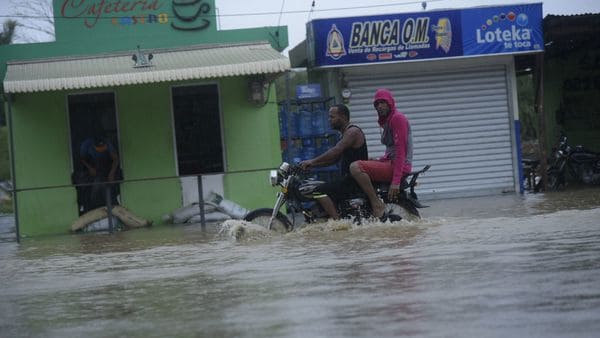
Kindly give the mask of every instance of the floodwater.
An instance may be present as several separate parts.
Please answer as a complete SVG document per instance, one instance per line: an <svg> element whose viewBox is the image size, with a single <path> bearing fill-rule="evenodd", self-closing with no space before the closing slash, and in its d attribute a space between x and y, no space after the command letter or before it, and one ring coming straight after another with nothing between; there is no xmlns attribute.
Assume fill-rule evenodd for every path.
<svg viewBox="0 0 600 338"><path fill-rule="evenodd" d="M0 337L389 337L598 337L600 330L600 189L580 189L556 193L429 201L431 207L423 210L423 219L391 225L377 223L358 226L342 222L311 225L286 235L272 234L255 226L233 221L203 229L198 225L142 229L112 234L84 234L25 239L19 244L11 240L0 243Z"/></svg>

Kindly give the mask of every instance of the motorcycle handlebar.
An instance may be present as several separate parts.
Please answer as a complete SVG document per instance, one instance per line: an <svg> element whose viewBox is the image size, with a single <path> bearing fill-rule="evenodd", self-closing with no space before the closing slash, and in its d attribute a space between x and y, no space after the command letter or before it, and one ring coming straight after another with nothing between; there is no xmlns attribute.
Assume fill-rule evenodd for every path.
<svg viewBox="0 0 600 338"><path fill-rule="evenodd" d="M310 170L305 170L298 164L290 164L290 166L289 170L290 174L301 174L310 172Z"/></svg>

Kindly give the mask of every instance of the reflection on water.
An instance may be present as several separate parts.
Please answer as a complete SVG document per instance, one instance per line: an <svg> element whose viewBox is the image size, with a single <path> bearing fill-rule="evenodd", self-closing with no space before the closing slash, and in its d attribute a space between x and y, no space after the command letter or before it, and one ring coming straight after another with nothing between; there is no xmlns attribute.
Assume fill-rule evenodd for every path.
<svg viewBox="0 0 600 338"><path fill-rule="evenodd" d="M310 225L285 235L268 232L251 224L233 221L217 226L158 227L118 233L113 235L93 234L26 239L20 243L0 243L0 336L91 337L132 337L196 336L219 337L395 337L399 336L462 337L466 336L591 337L600 332L600 200L597 188L551 194L430 201L422 220L392 224L373 223L359 226L344 221Z"/></svg>

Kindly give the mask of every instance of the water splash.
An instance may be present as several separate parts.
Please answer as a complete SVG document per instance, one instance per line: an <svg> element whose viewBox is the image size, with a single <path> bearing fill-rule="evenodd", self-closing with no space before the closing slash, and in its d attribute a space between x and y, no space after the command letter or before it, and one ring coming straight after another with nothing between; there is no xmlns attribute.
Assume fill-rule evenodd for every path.
<svg viewBox="0 0 600 338"><path fill-rule="evenodd" d="M438 218L402 220L393 222L387 221L382 221L373 218L364 220L359 224L354 219L329 220L317 223L306 223L302 224L292 231L286 234L281 234L267 229L263 226L248 221L238 220L226 220L221 224L218 236L223 238L227 238L236 242L247 242L267 239L279 237L311 237L317 235L321 236L331 234L341 233L356 234L371 234L377 236L377 234L389 234L397 232L403 232L409 229L423 228L437 226L444 223L444 220Z"/></svg>
<svg viewBox="0 0 600 338"><path fill-rule="evenodd" d="M261 239L270 238L277 235L277 233L273 231L270 231L264 227L247 221L239 220L227 220L222 223L221 228L219 232L219 236L224 236L238 242L245 241L249 241Z"/></svg>

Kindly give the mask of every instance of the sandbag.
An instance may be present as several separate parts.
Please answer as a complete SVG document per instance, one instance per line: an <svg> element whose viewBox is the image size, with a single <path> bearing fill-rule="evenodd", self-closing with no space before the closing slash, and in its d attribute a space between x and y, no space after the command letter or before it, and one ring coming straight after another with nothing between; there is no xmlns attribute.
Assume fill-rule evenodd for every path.
<svg viewBox="0 0 600 338"><path fill-rule="evenodd" d="M149 226L153 223L148 220L141 218L137 216L127 209L121 206L117 205L112 208L112 214L118 218L124 225L130 228L137 228Z"/></svg>
<svg viewBox="0 0 600 338"><path fill-rule="evenodd" d="M86 225L82 230L84 232L97 232L110 231L110 224L109 219L110 218L106 217L96 221L92 222ZM114 216L112 218L114 228L119 230L120 226L119 219Z"/></svg>
<svg viewBox="0 0 600 338"><path fill-rule="evenodd" d="M231 219L231 216L222 212L214 211L215 212L206 213L205 216L205 221L208 222L217 222L226 220ZM187 223L201 223L201 216L202 215L198 214L191 217L191 218L187 220Z"/></svg>
<svg viewBox="0 0 600 338"><path fill-rule="evenodd" d="M171 214L165 215L162 218L165 223L181 224L182 223L188 222L190 218L196 215L200 215L200 208L198 203L192 203L181 208L174 210ZM209 213L216 210L215 206L205 203L204 207L205 213Z"/></svg>
<svg viewBox="0 0 600 338"><path fill-rule="evenodd" d="M229 215L235 219L242 219L248 214L249 210L230 200L224 198L224 197L213 191L211 191L209 195L208 202L215 205L218 210L223 212Z"/></svg>
<svg viewBox="0 0 600 338"><path fill-rule="evenodd" d="M107 211L105 207L101 207L94 209L87 212L82 215L72 223L71 227L71 231L77 231L82 229L89 224L107 217L108 216Z"/></svg>

